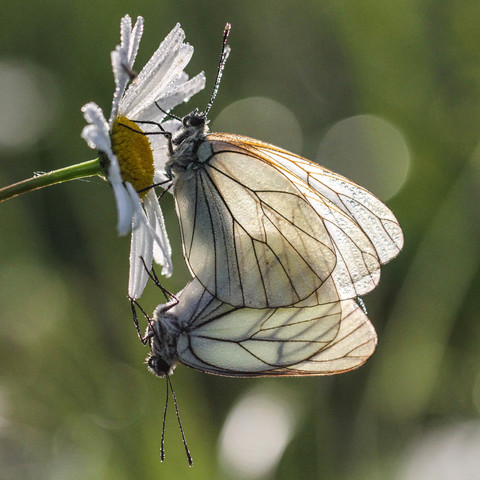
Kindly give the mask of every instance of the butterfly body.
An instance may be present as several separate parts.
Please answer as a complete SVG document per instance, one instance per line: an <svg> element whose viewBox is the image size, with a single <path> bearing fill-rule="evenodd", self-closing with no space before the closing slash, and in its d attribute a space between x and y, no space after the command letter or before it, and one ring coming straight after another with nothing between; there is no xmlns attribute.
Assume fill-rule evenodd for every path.
<svg viewBox="0 0 480 480"><path fill-rule="evenodd" d="M165 166L167 175L172 181L177 215L179 220L185 260L192 275L217 300L235 307L260 308L286 307L300 304L312 306L326 298L340 301L354 298L372 290L380 279L380 265L397 255L403 244L403 235L396 219L387 207L371 193L347 179L285 150L257 140L232 134L208 132L207 115L217 91L225 63L230 50L226 43L230 28L228 24L225 30L219 67L212 97L204 112L195 110L183 118L181 127L171 135L169 143L169 158Z"/></svg>

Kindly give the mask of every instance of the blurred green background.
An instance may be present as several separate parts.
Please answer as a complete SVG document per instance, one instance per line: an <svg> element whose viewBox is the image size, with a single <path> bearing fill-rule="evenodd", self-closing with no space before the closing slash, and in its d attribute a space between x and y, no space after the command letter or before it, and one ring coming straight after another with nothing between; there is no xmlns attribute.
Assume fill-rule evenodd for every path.
<svg viewBox="0 0 480 480"><path fill-rule="evenodd" d="M217 66L225 21L232 22L231 54L211 116L213 130L247 134L268 141L320 162L369 188L389 204L404 229L407 244L400 256L384 268L380 286L364 299L379 336L378 350L364 367L345 375L301 379L232 379L209 376L179 365L172 377L188 442L196 464L189 470L172 408L168 415L165 464L158 461L166 383L149 375L143 362L148 350L137 339L126 298L129 239L116 237L116 212L112 192L102 180L77 181L28 194L0 205L0 479L55 479L211 478L396 479L480 479L480 324L479 311L480 117L480 3L468 1L368 0L203 2L199 1L122 0L98 2L6 1L0 17L0 185L95 157L80 136L84 122L79 107L93 100L109 112L113 90L109 53L119 42L119 20L125 14L145 16L145 32L135 67L138 71L177 21L181 23L196 51L187 71L192 75L205 69L208 88L175 111L179 115L207 104ZM161 201L174 248L175 273L164 285L175 293L189 280L182 256L172 198L168 195ZM151 285L141 302L150 312L161 300L160 293Z"/></svg>

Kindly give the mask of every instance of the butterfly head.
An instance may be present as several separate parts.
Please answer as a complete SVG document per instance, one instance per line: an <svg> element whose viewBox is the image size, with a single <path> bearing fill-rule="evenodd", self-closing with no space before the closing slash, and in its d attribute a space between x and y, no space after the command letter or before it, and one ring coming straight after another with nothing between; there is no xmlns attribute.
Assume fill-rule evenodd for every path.
<svg viewBox="0 0 480 480"><path fill-rule="evenodd" d="M201 112L196 108L194 111L187 115L182 119L182 123L185 128L191 127L196 128L203 128L208 122L206 118L206 113Z"/></svg>
<svg viewBox="0 0 480 480"><path fill-rule="evenodd" d="M182 125L173 135L171 140L173 153L171 156L176 157L184 156L191 150L195 149L195 146L203 140L208 130L207 126L208 122L204 113L195 109L194 111L187 115L182 119Z"/></svg>
<svg viewBox="0 0 480 480"><path fill-rule="evenodd" d="M159 377L163 377L167 375L171 375L178 361L176 353L176 347L178 335L178 330L175 326L176 318L163 311L163 308L158 308L154 313L154 319L147 329L147 335L150 339L150 354L147 358L147 363L149 371Z"/></svg>
<svg viewBox="0 0 480 480"><path fill-rule="evenodd" d="M166 375L172 375L174 368L174 366L170 365L167 361L160 357L154 355L150 355L147 360L148 369L154 374L162 379Z"/></svg>

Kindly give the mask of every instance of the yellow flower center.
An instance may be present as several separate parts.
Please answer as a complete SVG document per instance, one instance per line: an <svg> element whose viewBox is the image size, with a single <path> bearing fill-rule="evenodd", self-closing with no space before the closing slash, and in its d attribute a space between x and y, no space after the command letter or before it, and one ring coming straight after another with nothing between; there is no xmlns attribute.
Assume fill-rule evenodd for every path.
<svg viewBox="0 0 480 480"><path fill-rule="evenodd" d="M120 168L122 179L131 183L137 192L147 188L153 185L154 168L152 148L149 140L138 125L124 116L115 119L111 134L112 149L118 160ZM143 197L148 191L139 192L140 197Z"/></svg>

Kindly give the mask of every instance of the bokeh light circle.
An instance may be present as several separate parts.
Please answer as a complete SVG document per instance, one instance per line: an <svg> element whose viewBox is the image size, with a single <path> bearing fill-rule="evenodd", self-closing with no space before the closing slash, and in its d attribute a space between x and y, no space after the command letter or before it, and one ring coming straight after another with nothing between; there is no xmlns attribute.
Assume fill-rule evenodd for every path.
<svg viewBox="0 0 480 480"><path fill-rule="evenodd" d="M45 134L54 129L54 120L59 110L60 94L56 78L49 70L28 60L18 58L0 62L0 149L8 150L15 149L25 149L41 139Z"/></svg>
<svg viewBox="0 0 480 480"><path fill-rule="evenodd" d="M316 160L320 164L345 176L370 190L382 200L387 200L398 192L406 180L410 163L410 155L407 143L401 131L390 122L378 116L368 114L354 116L343 120L333 125L327 132L320 144Z"/></svg>
<svg viewBox="0 0 480 480"><path fill-rule="evenodd" d="M250 97L233 103L226 107L215 119L211 127L212 131L231 133L247 136L270 143L294 152L301 152L303 145L303 137L300 125L294 114L285 106L271 99L264 97Z"/></svg>

